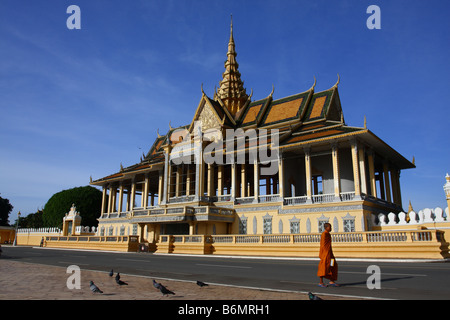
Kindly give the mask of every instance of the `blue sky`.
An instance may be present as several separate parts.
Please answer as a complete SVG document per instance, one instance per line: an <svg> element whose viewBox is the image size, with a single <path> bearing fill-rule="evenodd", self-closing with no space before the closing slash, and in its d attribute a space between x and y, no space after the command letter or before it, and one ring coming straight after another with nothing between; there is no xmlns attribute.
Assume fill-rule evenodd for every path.
<svg viewBox="0 0 450 320"><path fill-rule="evenodd" d="M201 83L207 95L212 96L224 70L229 32L230 14L233 14L234 34L239 68L248 92L253 89L255 100L266 97L275 85L274 99L308 90L317 77L316 92L330 88L340 76L339 92L347 125L362 126L366 115L368 128L408 159L415 157L417 168L403 171L401 175L402 199L406 211L410 199L415 210L446 205L443 189L445 173L450 172L449 123L450 116L448 98L450 86L449 70L450 26L448 1L380 1L297 1L216 1L178 0L128 1L70 0L29 1L1 0L0 8L0 195L9 199L14 207L10 222L16 219L18 210L25 215L40 209L55 192L78 186L88 185L90 176L97 179L119 170L121 163L126 166L139 162L140 156L148 151L156 137L156 130L165 133L169 128L190 123L201 96ZM81 30L69 30L66 26L67 6L77 4L81 10ZM373 3L381 8L381 30L368 30L366 8Z"/></svg>

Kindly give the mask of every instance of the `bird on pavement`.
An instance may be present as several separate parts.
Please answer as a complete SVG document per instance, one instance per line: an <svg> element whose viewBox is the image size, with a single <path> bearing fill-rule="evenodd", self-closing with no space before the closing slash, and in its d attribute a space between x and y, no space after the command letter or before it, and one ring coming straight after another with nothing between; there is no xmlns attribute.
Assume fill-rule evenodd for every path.
<svg viewBox="0 0 450 320"><path fill-rule="evenodd" d="M95 285L93 281L90 281L90 288L93 293L103 293L103 291L102 291Z"/></svg>
<svg viewBox="0 0 450 320"><path fill-rule="evenodd" d="M167 295L170 294L175 295L175 293L171 291L161 284L160 285L159 289L160 291L163 295Z"/></svg>
<svg viewBox="0 0 450 320"><path fill-rule="evenodd" d="M308 292L309 300L324 300L322 299L316 295L312 294L314 293Z"/></svg>
<svg viewBox="0 0 450 320"><path fill-rule="evenodd" d="M201 281L199 281L197 280L196 284L201 287L206 286L207 286L209 285Z"/></svg>
<svg viewBox="0 0 450 320"><path fill-rule="evenodd" d="M128 285L129 284L125 282L121 280L120 281L120 276L118 272L115 278L116 283L120 286L124 285Z"/></svg>
<svg viewBox="0 0 450 320"><path fill-rule="evenodd" d="M153 279L153 284L154 288L158 289L159 291L161 284L157 282Z"/></svg>
<svg viewBox="0 0 450 320"><path fill-rule="evenodd" d="M113 274L113 270L112 268L109 274L110 277L112 277L114 273Z"/></svg>

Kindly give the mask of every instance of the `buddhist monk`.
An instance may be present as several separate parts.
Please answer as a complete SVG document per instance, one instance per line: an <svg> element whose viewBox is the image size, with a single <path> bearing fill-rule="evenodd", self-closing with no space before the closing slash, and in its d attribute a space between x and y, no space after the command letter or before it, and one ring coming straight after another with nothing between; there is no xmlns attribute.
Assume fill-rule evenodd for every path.
<svg viewBox="0 0 450 320"><path fill-rule="evenodd" d="M330 280L329 285L332 286L339 286L335 281L337 280L338 272L338 267L337 263L333 254L331 242L331 237L330 233L332 229L331 224L325 222L324 227L324 231L321 236L319 256L320 260L318 267L317 275L320 279L319 286L322 287L326 287L323 281L323 278Z"/></svg>

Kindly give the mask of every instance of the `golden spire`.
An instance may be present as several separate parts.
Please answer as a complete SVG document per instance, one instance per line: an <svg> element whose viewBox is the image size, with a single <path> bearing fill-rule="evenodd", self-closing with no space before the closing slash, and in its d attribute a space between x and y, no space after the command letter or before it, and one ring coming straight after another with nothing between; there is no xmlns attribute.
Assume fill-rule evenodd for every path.
<svg viewBox="0 0 450 320"><path fill-rule="evenodd" d="M227 59L225 62L225 71L222 76L224 78L219 82L218 96L233 116L244 106L248 98L246 91L243 84L236 59L237 54L235 50L235 46L233 34L233 27L232 18L231 16L230 35L228 46Z"/></svg>

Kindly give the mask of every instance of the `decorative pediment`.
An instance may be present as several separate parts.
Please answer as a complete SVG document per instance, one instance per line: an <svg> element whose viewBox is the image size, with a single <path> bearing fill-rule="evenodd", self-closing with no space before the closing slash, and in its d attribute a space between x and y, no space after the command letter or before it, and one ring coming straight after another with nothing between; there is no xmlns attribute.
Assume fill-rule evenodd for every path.
<svg viewBox="0 0 450 320"><path fill-rule="evenodd" d="M204 94L203 94L191 124L188 130L192 133L197 121L201 123L201 131L204 132L210 129L222 129L222 122L223 122L218 113L221 110L216 110L215 106L213 106L208 97Z"/></svg>

